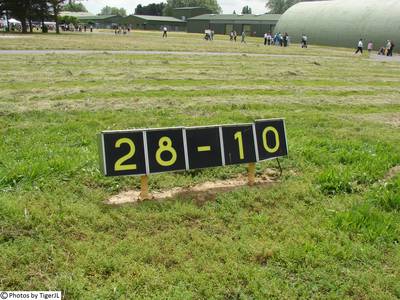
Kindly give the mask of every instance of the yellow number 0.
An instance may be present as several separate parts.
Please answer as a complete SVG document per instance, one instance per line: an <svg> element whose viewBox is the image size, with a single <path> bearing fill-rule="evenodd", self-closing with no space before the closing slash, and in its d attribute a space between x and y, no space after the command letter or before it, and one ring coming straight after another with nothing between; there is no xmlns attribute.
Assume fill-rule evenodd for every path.
<svg viewBox="0 0 400 300"><path fill-rule="evenodd" d="M170 138L166 137L162 137L159 141L159 148L156 153L156 160L158 164L164 167L168 167L173 165L176 161L177 159L177 155L176 151L172 146L172 142ZM166 151L172 154L172 156L170 160L166 161L161 158L161 154Z"/></svg>
<svg viewBox="0 0 400 300"><path fill-rule="evenodd" d="M242 132L239 131L235 133L234 138L236 140L238 140L239 153L239 157L242 161L244 159L244 155L243 142Z"/></svg>
<svg viewBox="0 0 400 300"><path fill-rule="evenodd" d="M116 161L114 168L115 168L115 171L127 171L134 170L138 169L136 164L131 164L123 165L124 161L125 162L134 156L135 152L135 146L132 140L128 138L122 138L118 140L117 140L115 144L115 148L120 148L122 144L128 144L130 148L130 151L125 155Z"/></svg>
<svg viewBox="0 0 400 300"><path fill-rule="evenodd" d="M280 147L279 134L276 128L269 126L264 129L262 133L263 145L266 151L270 153L275 153L279 148ZM275 136L276 143L275 147L271 148L269 146L267 142L267 134L269 131L273 132Z"/></svg>

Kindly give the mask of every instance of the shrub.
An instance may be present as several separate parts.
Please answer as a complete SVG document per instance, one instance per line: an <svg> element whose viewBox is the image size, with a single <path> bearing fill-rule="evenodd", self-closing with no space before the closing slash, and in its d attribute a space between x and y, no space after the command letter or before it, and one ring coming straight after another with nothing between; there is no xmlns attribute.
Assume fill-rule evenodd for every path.
<svg viewBox="0 0 400 300"><path fill-rule="evenodd" d="M369 203L364 203L362 204L357 204L348 211L338 213L335 218L335 224L338 229L345 230L352 234L359 235L365 240L370 241L380 241L393 242L398 241L398 237L399 231L392 217L386 213L381 211Z"/></svg>

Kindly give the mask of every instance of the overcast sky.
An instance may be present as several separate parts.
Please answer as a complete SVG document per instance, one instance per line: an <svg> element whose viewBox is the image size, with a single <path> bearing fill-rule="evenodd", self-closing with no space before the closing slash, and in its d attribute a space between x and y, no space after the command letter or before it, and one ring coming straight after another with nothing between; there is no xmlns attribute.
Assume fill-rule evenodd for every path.
<svg viewBox="0 0 400 300"><path fill-rule="evenodd" d="M122 7L126 9L128 14L134 13L135 8L139 4L146 5L146 4L163 2L160 0L87 0L83 2L89 12L96 14L100 12L101 8L107 5L109 6ZM237 13L241 13L242 7L247 5L251 7L254 14L261 14L266 12L265 6L266 0L246 0L248 1L240 0L218 0L218 2L223 9L223 13L231 14L235 9Z"/></svg>

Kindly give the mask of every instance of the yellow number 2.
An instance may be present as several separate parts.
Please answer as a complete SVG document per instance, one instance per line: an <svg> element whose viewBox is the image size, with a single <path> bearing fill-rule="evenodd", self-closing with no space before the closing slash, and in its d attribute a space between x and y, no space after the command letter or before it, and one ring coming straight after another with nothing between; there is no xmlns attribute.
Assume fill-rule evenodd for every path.
<svg viewBox="0 0 400 300"><path fill-rule="evenodd" d="M131 164L123 165L124 161L125 162L134 156L135 152L135 146L132 140L128 138L122 138L118 140L117 140L115 144L115 148L120 148L122 144L128 144L130 148L130 151L125 155L116 161L115 166L115 171L129 171L138 169L136 164Z"/></svg>
<svg viewBox="0 0 400 300"><path fill-rule="evenodd" d="M172 142L170 138L166 137L162 137L159 141L159 148L156 153L156 160L158 164L164 167L167 167L171 166L175 163L177 159L177 155L176 151L172 146ZM170 160L163 160L161 156L162 152L167 152L171 153L171 157L172 156Z"/></svg>
<svg viewBox="0 0 400 300"><path fill-rule="evenodd" d="M244 159L244 155L243 140L242 133L243 132L239 131L235 133L234 138L236 140L238 140L239 153L239 157L242 161Z"/></svg>
<svg viewBox="0 0 400 300"><path fill-rule="evenodd" d="M276 128L269 126L264 129L262 133L263 145L266 151L270 153L275 153L279 148L280 147L279 134ZM270 130L275 136L276 145L273 148L269 147L267 140L267 134Z"/></svg>

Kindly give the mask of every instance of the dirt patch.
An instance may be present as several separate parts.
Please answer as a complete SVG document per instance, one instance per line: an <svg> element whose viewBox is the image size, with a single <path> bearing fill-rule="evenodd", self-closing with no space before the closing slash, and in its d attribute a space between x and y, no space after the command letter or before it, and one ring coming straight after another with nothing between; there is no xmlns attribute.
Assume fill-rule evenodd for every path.
<svg viewBox="0 0 400 300"><path fill-rule="evenodd" d="M160 201L175 198L193 198L199 205L205 202L214 200L218 194L234 190L248 185L248 181L247 176L241 175L233 179L213 181L206 182L188 187L180 187L159 191L152 191L152 200ZM140 190L131 190L129 191L125 191L117 195L116 195L105 201L106 204L117 205L128 203L135 203L143 201L140 197ZM264 174L256 176L254 187L270 185L277 182L280 174L273 170L268 169Z"/></svg>
<svg viewBox="0 0 400 300"><path fill-rule="evenodd" d="M24 38L27 36L23 36L7 35L0 35L0 38L7 39L13 39L20 38Z"/></svg>
<svg viewBox="0 0 400 300"><path fill-rule="evenodd" d="M385 177L385 181L388 181L392 179L398 174L400 173L400 165L394 167L389 170Z"/></svg>
<svg viewBox="0 0 400 300"><path fill-rule="evenodd" d="M396 127L400 127L400 113L379 113L377 114L370 114L365 116L365 119L381 123L383 123Z"/></svg>

